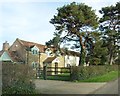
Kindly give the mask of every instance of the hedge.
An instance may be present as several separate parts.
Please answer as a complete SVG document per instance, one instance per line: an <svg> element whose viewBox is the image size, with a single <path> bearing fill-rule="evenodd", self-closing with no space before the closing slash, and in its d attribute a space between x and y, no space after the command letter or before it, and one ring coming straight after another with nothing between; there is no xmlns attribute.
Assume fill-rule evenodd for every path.
<svg viewBox="0 0 120 96"><path fill-rule="evenodd" d="M33 78L33 74L34 76L32 69L27 64L23 65L25 64L17 64L7 63L3 63L2 66L2 94L31 94L35 93L35 86L32 80Z"/></svg>
<svg viewBox="0 0 120 96"><path fill-rule="evenodd" d="M96 65L98 66L85 66L87 67L81 66L76 66L72 67L72 72L70 77L72 81L77 80L83 80L93 77L102 75L111 71L119 70L118 69L118 65L98 65L100 66Z"/></svg>

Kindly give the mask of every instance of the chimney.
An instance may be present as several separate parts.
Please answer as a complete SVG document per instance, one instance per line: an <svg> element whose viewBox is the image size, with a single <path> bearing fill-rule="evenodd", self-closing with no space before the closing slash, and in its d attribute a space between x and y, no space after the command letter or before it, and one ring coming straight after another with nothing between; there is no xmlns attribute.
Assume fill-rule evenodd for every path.
<svg viewBox="0 0 120 96"><path fill-rule="evenodd" d="M6 41L7 42L3 43L3 50L5 51L9 49L9 43Z"/></svg>

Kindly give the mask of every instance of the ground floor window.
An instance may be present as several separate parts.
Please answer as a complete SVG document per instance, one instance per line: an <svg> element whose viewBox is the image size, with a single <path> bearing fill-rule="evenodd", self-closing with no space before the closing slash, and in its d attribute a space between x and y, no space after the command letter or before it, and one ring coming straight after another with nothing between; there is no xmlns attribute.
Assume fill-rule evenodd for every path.
<svg viewBox="0 0 120 96"><path fill-rule="evenodd" d="M38 66L38 62L32 62L32 66L33 68L37 68Z"/></svg>
<svg viewBox="0 0 120 96"><path fill-rule="evenodd" d="M70 67L70 64L67 64L67 67Z"/></svg>

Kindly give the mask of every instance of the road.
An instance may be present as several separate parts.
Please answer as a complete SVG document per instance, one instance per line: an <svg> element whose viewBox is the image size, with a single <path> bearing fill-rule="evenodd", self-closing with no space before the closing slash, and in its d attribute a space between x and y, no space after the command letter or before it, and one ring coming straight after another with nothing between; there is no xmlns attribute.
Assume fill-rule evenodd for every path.
<svg viewBox="0 0 120 96"><path fill-rule="evenodd" d="M107 82L103 83L80 83L70 82L62 81L46 80L35 80L36 88L36 90L39 92L37 93L44 94L118 94L119 91L120 93L120 88L118 92L118 78L117 80L106 83ZM120 81L120 78L119 79Z"/></svg>
<svg viewBox="0 0 120 96"><path fill-rule="evenodd" d="M94 91L94 92L92 92L93 94L118 94L118 92L120 92L120 88L119 87L120 87L120 83L117 83L120 82L120 78L114 81L112 81L106 84L104 86ZM120 95L120 93L119 94ZM118 86L119 86L119 87Z"/></svg>
<svg viewBox="0 0 120 96"><path fill-rule="evenodd" d="M36 87L36 91L37 89L38 93L43 94L88 94L92 92L105 85L107 83L79 83L71 82L61 81L47 80L35 80Z"/></svg>

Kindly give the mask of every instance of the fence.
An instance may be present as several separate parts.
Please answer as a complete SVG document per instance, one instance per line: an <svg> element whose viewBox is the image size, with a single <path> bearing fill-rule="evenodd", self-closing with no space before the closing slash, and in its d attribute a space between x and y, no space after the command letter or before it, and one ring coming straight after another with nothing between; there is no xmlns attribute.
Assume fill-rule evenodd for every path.
<svg viewBox="0 0 120 96"><path fill-rule="evenodd" d="M71 75L72 71L72 68L70 67L50 67L44 66L43 69L43 77L45 81L47 78L47 76L54 76L59 74L70 73Z"/></svg>

